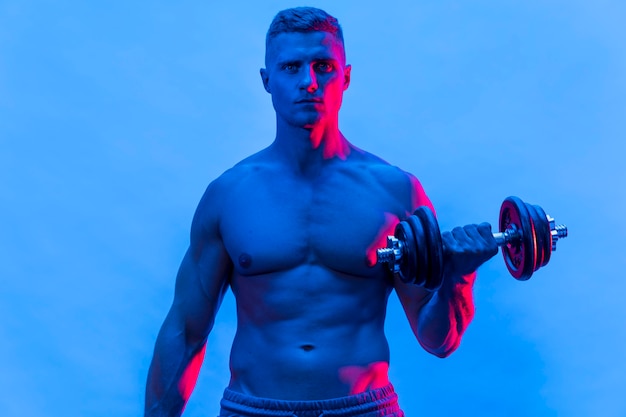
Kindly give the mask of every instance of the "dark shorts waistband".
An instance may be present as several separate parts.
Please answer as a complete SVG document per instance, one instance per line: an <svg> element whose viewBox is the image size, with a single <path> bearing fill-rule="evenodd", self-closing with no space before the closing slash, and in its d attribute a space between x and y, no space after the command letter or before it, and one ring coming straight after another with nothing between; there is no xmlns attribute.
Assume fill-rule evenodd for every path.
<svg viewBox="0 0 626 417"><path fill-rule="evenodd" d="M404 413L400 410L393 386L390 384L384 387L350 396L330 399L309 401L288 401L255 397L226 389L221 404L220 417L353 417L404 417Z"/></svg>

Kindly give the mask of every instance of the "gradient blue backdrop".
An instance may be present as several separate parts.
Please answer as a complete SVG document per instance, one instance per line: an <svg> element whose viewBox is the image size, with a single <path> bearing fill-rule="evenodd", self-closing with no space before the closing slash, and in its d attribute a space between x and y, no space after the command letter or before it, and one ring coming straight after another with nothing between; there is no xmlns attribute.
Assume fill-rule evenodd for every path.
<svg viewBox="0 0 626 417"><path fill-rule="evenodd" d="M172 299L175 272L185 250L191 217L206 184L239 160L272 142L275 116L257 71L263 64L265 30L277 10L301 4L288 1L91 2L6 0L0 2L0 414L4 416L136 416L142 413L144 383L156 335ZM353 82L345 97L340 128L352 142L417 175L438 209L442 228L480 221L496 222L501 199L512 193L539 205L570 228L570 238L562 242L550 265L524 284L511 279L500 258L483 265L475 287L477 315L457 353L443 361L421 351L394 296L390 304L387 329L392 351L391 376L408 416L626 416L626 318L624 273L626 116L626 8L620 0L490 1L319 1L312 3L337 16L344 27L348 60L353 66ZM205 363L185 416L214 416L228 376L228 353L235 326L233 298L226 298L209 342Z"/></svg>

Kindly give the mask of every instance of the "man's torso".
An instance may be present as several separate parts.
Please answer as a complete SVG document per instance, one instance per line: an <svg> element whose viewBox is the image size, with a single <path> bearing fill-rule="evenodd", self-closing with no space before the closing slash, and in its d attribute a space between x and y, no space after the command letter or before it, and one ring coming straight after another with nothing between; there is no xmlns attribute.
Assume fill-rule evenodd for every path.
<svg viewBox="0 0 626 417"><path fill-rule="evenodd" d="M411 186L407 175L366 153L354 151L346 161L336 160L323 168L318 175L306 177L293 174L261 153L243 162L224 175L232 177L221 202L220 229L224 245L233 263L231 286L237 301L238 327L231 353L231 389L259 397L303 400L339 397L387 385L388 345L383 331L387 299L393 285L391 278L381 265L375 265L375 250L385 245L386 236L393 233L393 226L411 210Z"/></svg>

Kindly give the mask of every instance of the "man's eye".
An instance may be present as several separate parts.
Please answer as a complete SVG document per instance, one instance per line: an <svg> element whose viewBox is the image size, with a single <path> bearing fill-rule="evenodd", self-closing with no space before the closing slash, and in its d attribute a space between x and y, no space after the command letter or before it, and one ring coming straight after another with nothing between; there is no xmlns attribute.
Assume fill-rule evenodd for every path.
<svg viewBox="0 0 626 417"><path fill-rule="evenodd" d="M333 68L331 64L326 62L321 62L316 65L318 71L323 72L330 72Z"/></svg>
<svg viewBox="0 0 626 417"><path fill-rule="evenodd" d="M298 69L296 64L290 64L292 63L283 65L283 69L288 72L296 72L297 70Z"/></svg>

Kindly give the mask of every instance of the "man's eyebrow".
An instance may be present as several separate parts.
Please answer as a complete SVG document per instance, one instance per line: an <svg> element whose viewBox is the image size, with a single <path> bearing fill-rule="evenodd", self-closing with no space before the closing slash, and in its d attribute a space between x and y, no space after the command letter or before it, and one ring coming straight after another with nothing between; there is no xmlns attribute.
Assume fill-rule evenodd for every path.
<svg viewBox="0 0 626 417"><path fill-rule="evenodd" d="M300 65L306 60L299 57L280 57L275 61L278 68L287 64L293 64ZM319 55L321 56L316 56L310 59L311 62L321 62L338 63L339 59L330 56L324 55Z"/></svg>
<svg viewBox="0 0 626 417"><path fill-rule="evenodd" d="M330 56L320 56L312 59L314 61L338 61L338 59Z"/></svg>
<svg viewBox="0 0 626 417"><path fill-rule="evenodd" d="M314 55L310 58L306 58L299 56L278 56L276 60L278 62L301 62L306 59L310 59L312 61L326 60L327 61L338 61L339 58L324 54L322 55Z"/></svg>
<svg viewBox="0 0 626 417"><path fill-rule="evenodd" d="M302 61L298 59L291 59L285 58L287 59L277 60L276 63L276 67L281 67L289 64L294 65L301 65Z"/></svg>

